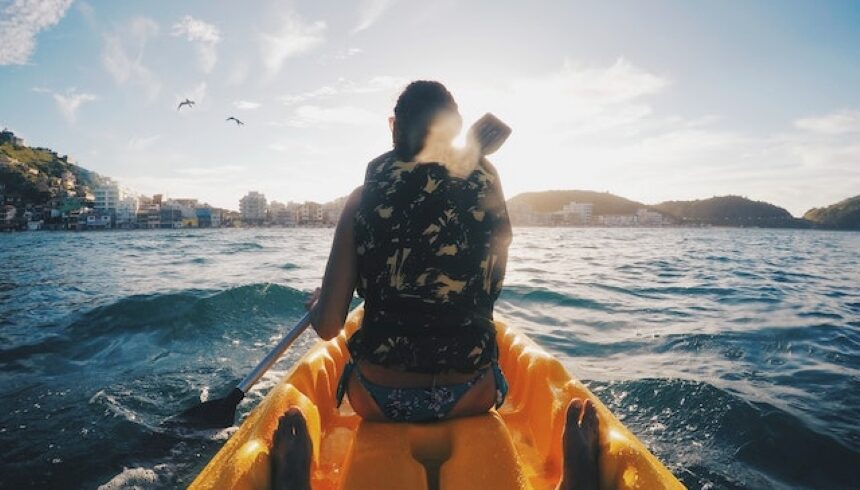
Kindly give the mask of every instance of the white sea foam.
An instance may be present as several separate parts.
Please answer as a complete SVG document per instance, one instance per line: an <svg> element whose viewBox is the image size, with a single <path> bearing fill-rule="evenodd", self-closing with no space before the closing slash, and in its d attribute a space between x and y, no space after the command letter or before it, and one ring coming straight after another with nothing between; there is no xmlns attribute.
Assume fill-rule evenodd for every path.
<svg viewBox="0 0 860 490"><path fill-rule="evenodd" d="M142 490L146 489L157 488L160 484L161 477L158 473L164 473L167 465L163 464L159 464L151 468L135 467L137 468L124 468L122 472L115 476L108 482L98 487L98 490Z"/></svg>

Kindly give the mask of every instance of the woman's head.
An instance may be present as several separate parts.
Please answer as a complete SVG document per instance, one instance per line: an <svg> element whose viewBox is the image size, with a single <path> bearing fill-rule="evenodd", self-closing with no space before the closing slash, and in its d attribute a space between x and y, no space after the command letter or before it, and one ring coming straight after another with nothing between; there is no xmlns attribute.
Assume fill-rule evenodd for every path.
<svg viewBox="0 0 860 490"><path fill-rule="evenodd" d="M462 121L455 99L443 84L433 81L414 81L408 85L398 98L394 111L393 138L395 154L400 161L411 161L424 147L429 137L444 143L450 143L460 131Z"/></svg>

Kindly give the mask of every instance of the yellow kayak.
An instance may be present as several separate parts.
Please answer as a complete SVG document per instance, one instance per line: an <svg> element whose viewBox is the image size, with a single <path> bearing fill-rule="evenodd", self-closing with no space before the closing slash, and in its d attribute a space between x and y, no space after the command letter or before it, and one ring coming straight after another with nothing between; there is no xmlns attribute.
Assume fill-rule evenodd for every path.
<svg viewBox="0 0 860 490"><path fill-rule="evenodd" d="M560 479L562 464L561 440L567 404L574 397L592 399L600 419L600 487L608 489L666 489L685 488L665 466L581 383L573 378L557 360L517 330L497 321L500 364L511 387L504 406L485 415L427 424L366 423L345 404L336 409L335 389L348 355L346 340L358 327L364 310L358 309L349 316L344 333L330 341L319 341L247 417L239 428L191 484L190 489L268 489L270 476L269 451L279 418L291 405L299 408L306 419L313 445L312 485L315 490L457 489L534 490L553 489Z"/></svg>

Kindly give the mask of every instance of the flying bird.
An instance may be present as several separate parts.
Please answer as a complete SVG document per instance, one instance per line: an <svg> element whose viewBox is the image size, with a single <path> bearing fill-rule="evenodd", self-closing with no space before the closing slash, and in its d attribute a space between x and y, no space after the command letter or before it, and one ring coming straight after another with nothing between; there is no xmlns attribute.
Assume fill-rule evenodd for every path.
<svg viewBox="0 0 860 490"><path fill-rule="evenodd" d="M225 121L231 121L231 120L235 122L237 126L244 125L245 123L233 116L229 116Z"/></svg>
<svg viewBox="0 0 860 490"><path fill-rule="evenodd" d="M184 101L180 102L176 110L180 110L182 107L187 105L190 109L195 103L196 102L187 98Z"/></svg>

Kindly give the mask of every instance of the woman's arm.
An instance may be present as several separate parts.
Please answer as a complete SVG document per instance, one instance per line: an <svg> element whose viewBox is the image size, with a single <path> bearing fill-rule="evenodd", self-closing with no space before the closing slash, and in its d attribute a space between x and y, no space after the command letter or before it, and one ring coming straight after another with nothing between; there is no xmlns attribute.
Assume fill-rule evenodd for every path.
<svg viewBox="0 0 860 490"><path fill-rule="evenodd" d="M504 281L508 256L508 250L512 240L512 228L508 214L504 195L501 184L501 180L495 167L484 158L482 163L492 177L493 181L490 187L490 194L485 204L493 220L493 228L490 245L491 249L492 268L489 292L494 301L499 295Z"/></svg>
<svg viewBox="0 0 860 490"><path fill-rule="evenodd" d="M316 291L310 302L311 323L321 338L328 340L338 335L344 324L352 298L357 278L357 261L354 240L354 217L361 198L362 187L358 187L349 196L339 219L336 229L332 247L326 268L321 288Z"/></svg>

